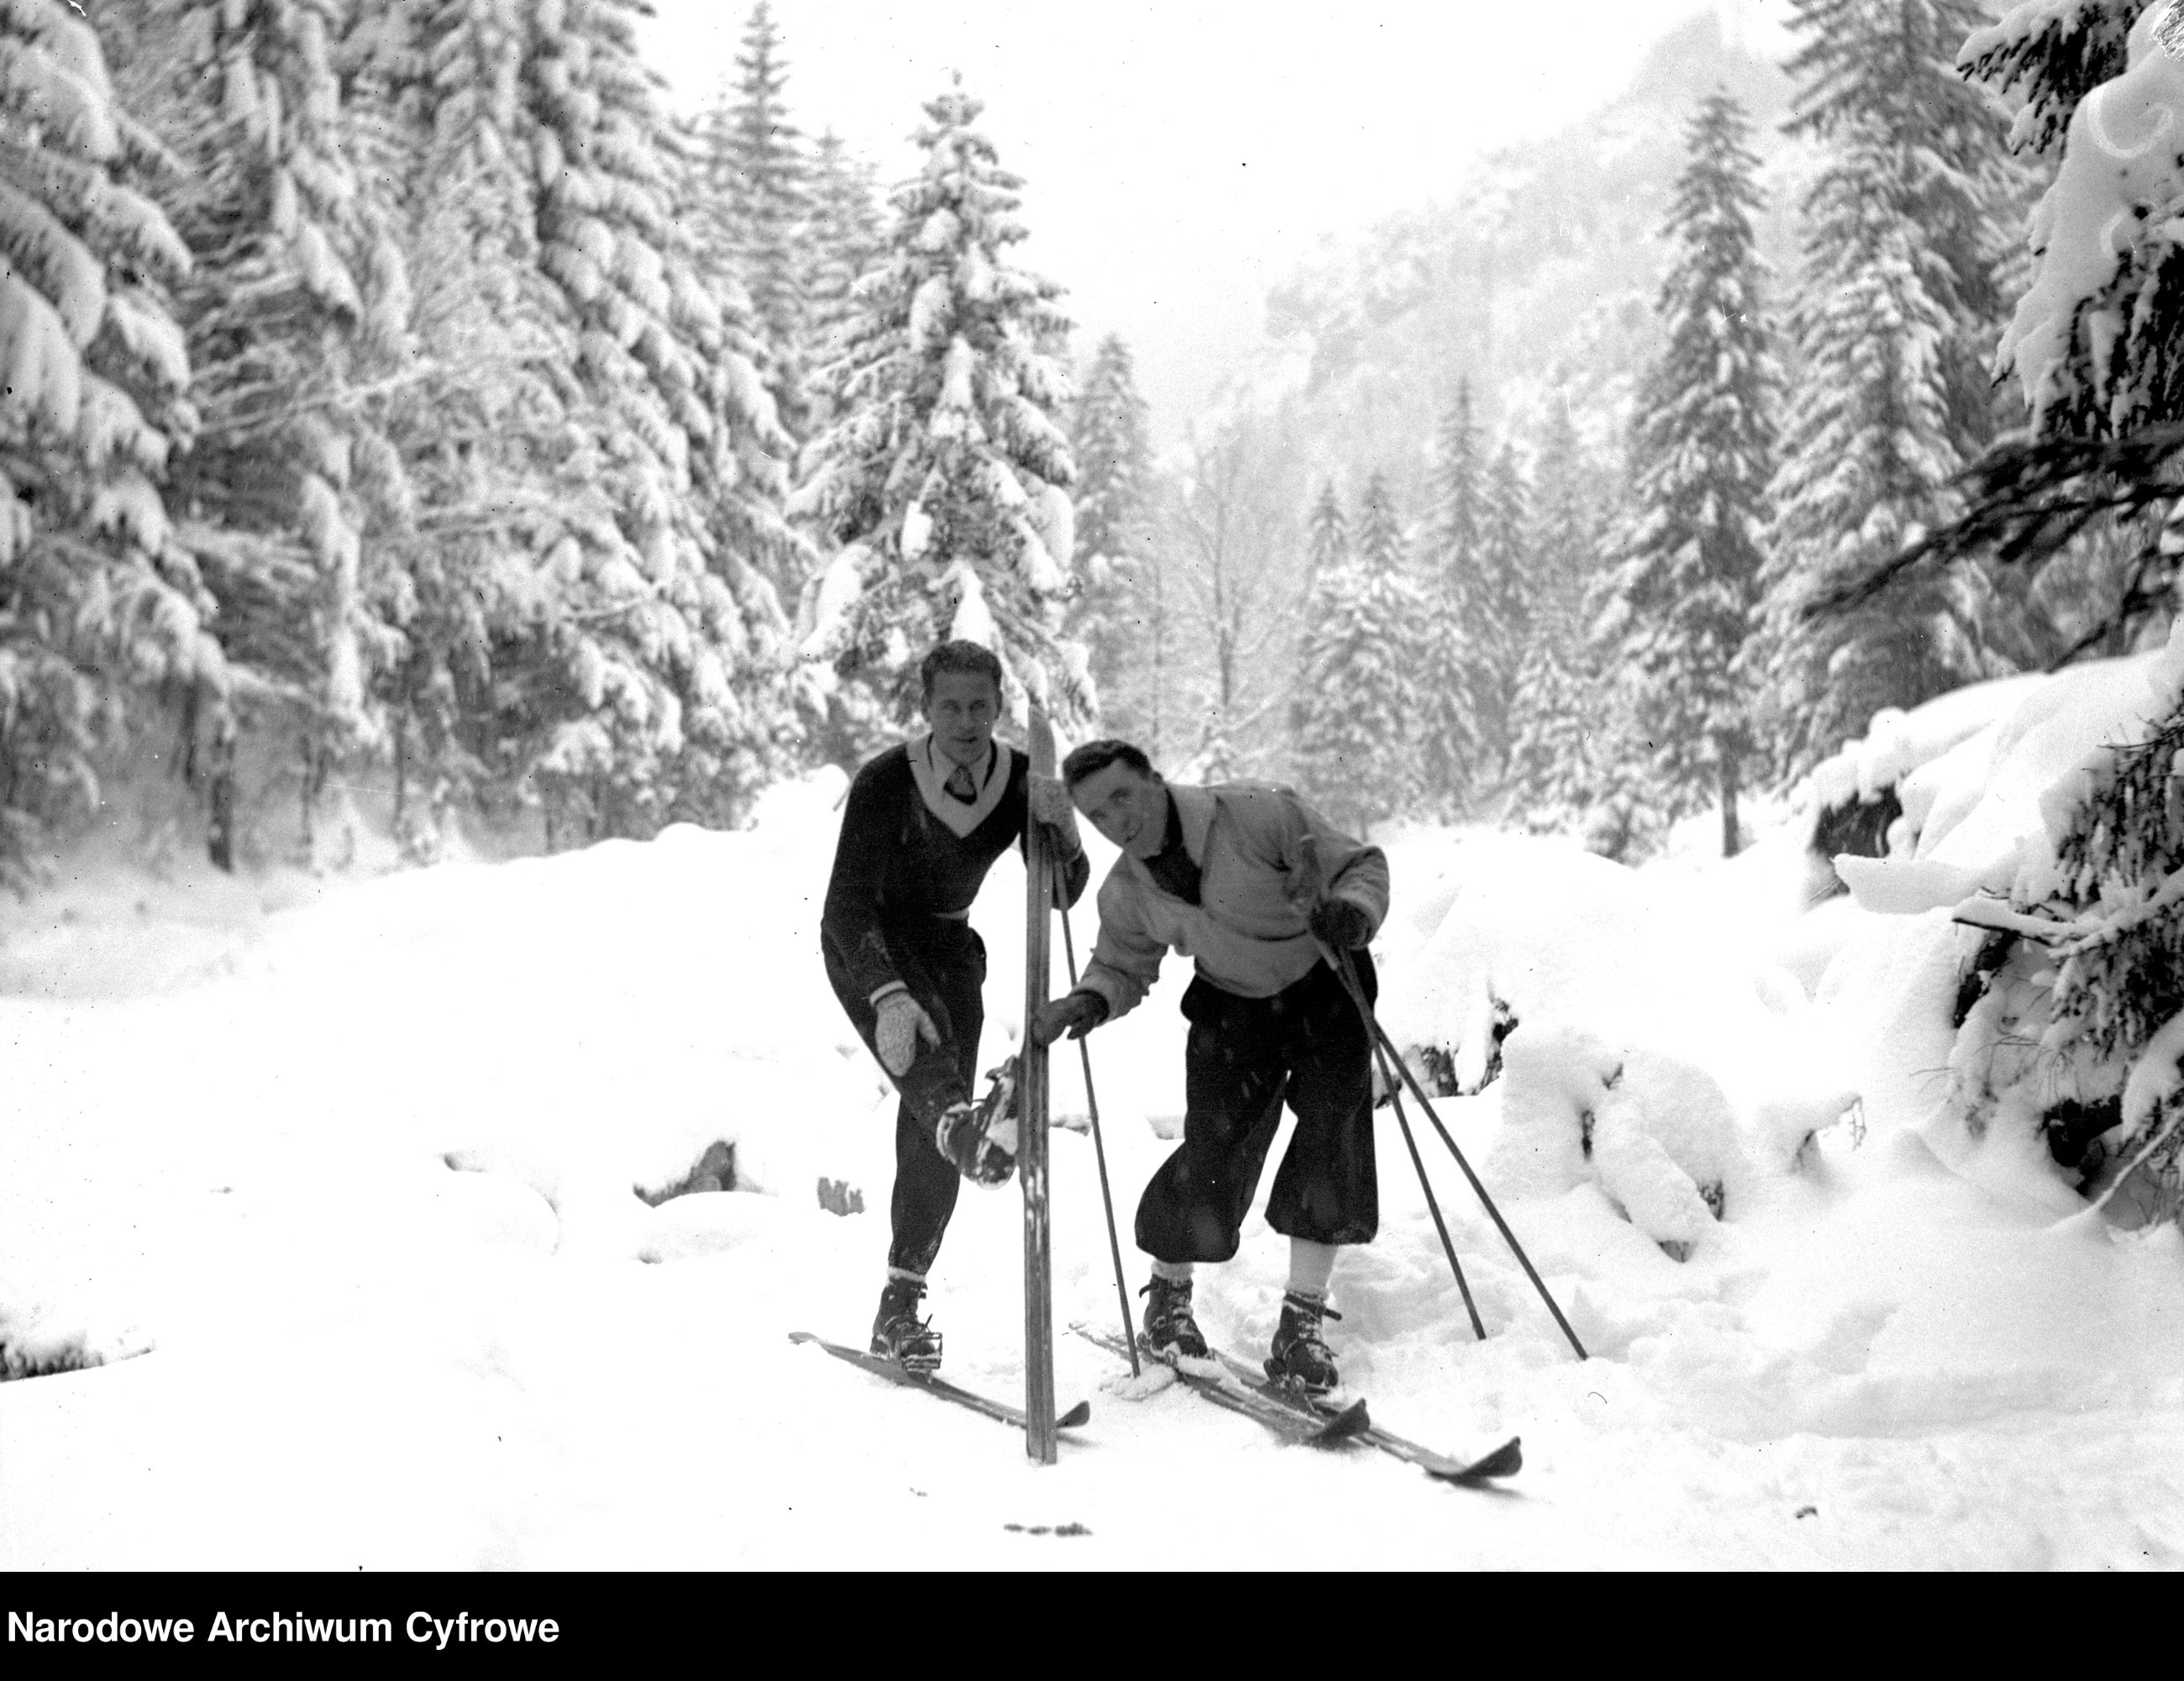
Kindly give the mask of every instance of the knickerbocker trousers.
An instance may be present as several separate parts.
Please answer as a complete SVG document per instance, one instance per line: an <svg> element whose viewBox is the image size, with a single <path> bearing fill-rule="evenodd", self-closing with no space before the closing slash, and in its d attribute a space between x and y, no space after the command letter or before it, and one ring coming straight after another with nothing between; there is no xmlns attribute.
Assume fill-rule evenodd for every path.
<svg viewBox="0 0 2184 1681"><path fill-rule="evenodd" d="M1222 1262L1233 1257L1285 1102L1299 1118L1266 1205L1268 1224L1279 1233L1329 1244L1368 1243L1378 1232L1377 1176L1372 1114L1370 1042L1358 1011L1338 975L1323 960L1303 979L1269 999L1240 998L1196 978L1181 1005L1190 1027L1186 1051L1187 1108L1183 1142L1149 1183L1139 1205L1134 1231L1139 1247L1159 1261ZM1356 963L1368 999L1378 996L1371 958L1360 950Z"/></svg>

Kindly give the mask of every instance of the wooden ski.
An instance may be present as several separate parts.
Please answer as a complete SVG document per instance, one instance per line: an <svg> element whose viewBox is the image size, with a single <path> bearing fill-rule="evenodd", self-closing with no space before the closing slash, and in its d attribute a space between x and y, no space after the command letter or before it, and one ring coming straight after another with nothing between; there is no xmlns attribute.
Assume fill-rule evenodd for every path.
<svg viewBox="0 0 2184 1681"><path fill-rule="evenodd" d="M1024 833L1027 893L1024 1031L1020 1064L1018 1169L1024 1203L1026 1427L1026 1453L1039 1464L1053 1464L1058 1459L1054 1376L1048 1183L1048 1052L1036 1043L1030 1027L1048 997L1050 912L1054 899L1054 863L1043 827L1028 815ZM1034 693L1029 707L1029 768L1034 776L1051 778L1056 773L1056 742L1042 700Z"/></svg>
<svg viewBox="0 0 2184 1681"><path fill-rule="evenodd" d="M921 1390L1000 1421L1022 1428L1028 1421L1019 1410L964 1389L934 1375L909 1372L900 1362L829 1341L808 1332L790 1332L791 1342L814 1344L838 1359L898 1385ZM1056 1421L1059 1429L1076 1428L1088 1422L1092 1414L1089 1402L1079 1401Z"/></svg>

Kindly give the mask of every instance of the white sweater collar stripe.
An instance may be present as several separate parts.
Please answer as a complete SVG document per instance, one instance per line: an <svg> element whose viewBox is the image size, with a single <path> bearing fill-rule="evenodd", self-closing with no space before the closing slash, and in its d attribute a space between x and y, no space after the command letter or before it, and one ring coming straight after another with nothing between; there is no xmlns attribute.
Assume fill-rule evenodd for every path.
<svg viewBox="0 0 2184 1681"><path fill-rule="evenodd" d="M945 783L956 767L953 761L936 752L929 734L908 744L908 754L918 790L927 808L948 829L960 838L967 837L997 809L1009 783L1011 769L1011 748L997 739L992 744L977 799L967 804L946 792Z"/></svg>

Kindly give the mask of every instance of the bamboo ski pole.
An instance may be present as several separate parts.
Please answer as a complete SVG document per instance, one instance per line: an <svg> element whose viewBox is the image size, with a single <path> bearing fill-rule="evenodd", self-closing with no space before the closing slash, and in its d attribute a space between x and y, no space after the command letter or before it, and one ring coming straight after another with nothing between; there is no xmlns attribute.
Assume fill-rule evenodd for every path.
<svg viewBox="0 0 2184 1681"><path fill-rule="evenodd" d="M1386 1066L1386 1059L1375 1036L1373 1017L1350 954L1317 940L1322 956L1346 985L1367 1033L1368 1040L1388 1088L1402 1135L1477 1339L1484 1340L1486 1334L1401 1104L1400 1087ZM1306 835L1301 844L1301 898L1315 908L1324 896L1325 881L1314 838Z"/></svg>
<svg viewBox="0 0 2184 1681"><path fill-rule="evenodd" d="M1400 1128L1477 1339L1484 1341L1487 1333L1462 1271L1402 1104L1401 1084L1388 1066L1388 1055L1374 1033L1372 1013L1349 951L1339 952L1339 971L1361 1015L1376 1060L1388 1089Z"/></svg>
<svg viewBox="0 0 2184 1681"><path fill-rule="evenodd" d="M1590 1358L1585 1348L1483 1184L1440 1119L1430 1101L1387 1034L1367 1005L1367 1014L1371 1030L1420 1105L1553 1317L1580 1360Z"/></svg>
<svg viewBox="0 0 2184 1681"><path fill-rule="evenodd" d="M1078 1040L1090 1122L1117 1288L1134 1379L1141 1376L1134 1323L1121 1258L1099 1116L1089 1055L1089 1044L1082 1038ZM1067 971L1072 991L1078 981L1070 916L1060 875L1055 880L1056 905L1061 914Z"/></svg>
<svg viewBox="0 0 2184 1681"><path fill-rule="evenodd" d="M1362 993L1347 953L1331 953L1323 943L1322 950L1345 977L1371 1036L1411 1090L1556 1322L1581 1361L1590 1356L1485 1188L1455 1143ZM1315 905L1324 894L1324 875L1313 837L1306 835L1301 844L1303 898Z"/></svg>

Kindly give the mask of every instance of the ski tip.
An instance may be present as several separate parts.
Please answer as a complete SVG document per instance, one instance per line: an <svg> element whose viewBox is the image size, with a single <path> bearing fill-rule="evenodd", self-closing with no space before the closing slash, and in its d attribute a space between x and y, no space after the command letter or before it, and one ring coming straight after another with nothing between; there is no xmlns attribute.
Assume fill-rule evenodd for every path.
<svg viewBox="0 0 2184 1681"><path fill-rule="evenodd" d="M1504 1444L1456 1472L1442 1474L1442 1480L1462 1482L1479 1482L1513 1476L1523 1467L1521 1438L1513 1437Z"/></svg>
<svg viewBox="0 0 2184 1681"><path fill-rule="evenodd" d="M817 1343L823 1341L816 1333L799 1330L788 1333L788 1339L793 1344Z"/></svg>
<svg viewBox="0 0 2184 1681"><path fill-rule="evenodd" d="M1316 1435L1311 1439L1315 1445L1329 1445L1348 1440L1370 1429L1371 1422L1366 1401L1361 1398L1340 1412L1329 1417Z"/></svg>
<svg viewBox="0 0 2184 1681"><path fill-rule="evenodd" d="M1056 1428L1073 1428L1081 1427L1089 1422L1091 1417L1091 1407L1089 1400L1082 1400L1056 1418Z"/></svg>

